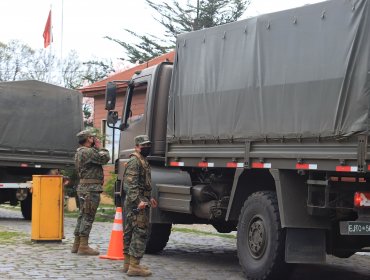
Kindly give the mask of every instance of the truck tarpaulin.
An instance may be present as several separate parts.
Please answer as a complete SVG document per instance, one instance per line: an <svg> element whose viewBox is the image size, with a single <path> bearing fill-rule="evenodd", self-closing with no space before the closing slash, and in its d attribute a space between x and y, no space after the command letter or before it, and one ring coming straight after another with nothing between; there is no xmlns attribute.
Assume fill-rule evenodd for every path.
<svg viewBox="0 0 370 280"><path fill-rule="evenodd" d="M73 152L78 144L75 135L82 129L82 119L81 108L82 96L79 92L61 87L37 81L31 80L32 81L0 82L0 149L5 152L9 149L15 152L25 150L34 150Z"/></svg>
<svg viewBox="0 0 370 280"><path fill-rule="evenodd" d="M365 133L369 130L370 58L370 0L335 0L266 15L220 26L180 35L177 40L176 55L170 92L167 136L171 138L188 139L246 139L312 137L341 137L359 133Z"/></svg>

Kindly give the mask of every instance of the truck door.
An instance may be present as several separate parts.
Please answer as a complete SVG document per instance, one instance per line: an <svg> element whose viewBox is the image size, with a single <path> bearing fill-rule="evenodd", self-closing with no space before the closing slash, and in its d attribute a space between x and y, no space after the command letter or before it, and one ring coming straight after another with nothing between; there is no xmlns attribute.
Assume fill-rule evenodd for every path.
<svg viewBox="0 0 370 280"><path fill-rule="evenodd" d="M138 135L147 134L147 112L148 94L150 85L151 75L134 79L133 81L128 87L126 100L123 113L123 124L127 123L126 124L126 129L122 132L120 140L120 152L119 158L123 159L128 158L130 154L134 151L134 145L135 147L134 138Z"/></svg>

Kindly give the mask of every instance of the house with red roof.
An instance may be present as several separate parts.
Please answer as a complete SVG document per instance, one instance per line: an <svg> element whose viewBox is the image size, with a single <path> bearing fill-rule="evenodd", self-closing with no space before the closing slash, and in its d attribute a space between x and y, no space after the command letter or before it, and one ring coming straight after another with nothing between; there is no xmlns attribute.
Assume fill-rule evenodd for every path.
<svg viewBox="0 0 370 280"><path fill-rule="evenodd" d="M136 72L144 69L158 64L162 62L173 62L174 58L174 52L171 52L155 58L149 61L126 70L111 76L103 80L94 83L88 86L81 88L80 91L84 97L90 97L94 99L94 106L93 110L94 114L93 125L101 131L103 132L102 121L106 119L107 112L105 109L105 95L106 83L114 81L130 80L135 73ZM117 96L116 109L119 113L120 118L123 108L123 103L127 88L127 83L117 83ZM141 96L134 97L132 109L133 109L133 115L138 115L143 113L144 107L145 94Z"/></svg>

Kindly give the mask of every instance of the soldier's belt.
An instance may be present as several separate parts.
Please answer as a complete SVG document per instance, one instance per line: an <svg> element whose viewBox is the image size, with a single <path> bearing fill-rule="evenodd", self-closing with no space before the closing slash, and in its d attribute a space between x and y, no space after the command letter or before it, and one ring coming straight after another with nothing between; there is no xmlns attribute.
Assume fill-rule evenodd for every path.
<svg viewBox="0 0 370 280"><path fill-rule="evenodd" d="M102 184L102 180L94 179L80 179L79 183L82 184Z"/></svg>
<svg viewBox="0 0 370 280"><path fill-rule="evenodd" d="M151 191L144 191L144 196L151 196Z"/></svg>

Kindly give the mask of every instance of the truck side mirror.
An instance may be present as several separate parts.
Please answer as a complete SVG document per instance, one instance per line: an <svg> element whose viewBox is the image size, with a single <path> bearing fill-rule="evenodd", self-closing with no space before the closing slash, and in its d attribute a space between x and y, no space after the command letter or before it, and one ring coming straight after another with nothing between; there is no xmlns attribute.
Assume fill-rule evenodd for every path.
<svg viewBox="0 0 370 280"><path fill-rule="evenodd" d="M109 111L112 110L114 110L116 101L116 93L117 89L116 84L112 82L108 82L106 87L105 100L105 109Z"/></svg>
<svg viewBox="0 0 370 280"><path fill-rule="evenodd" d="M108 126L110 125L114 126L117 122L119 118L118 117L118 112L116 111L109 111L107 117L107 122Z"/></svg>

